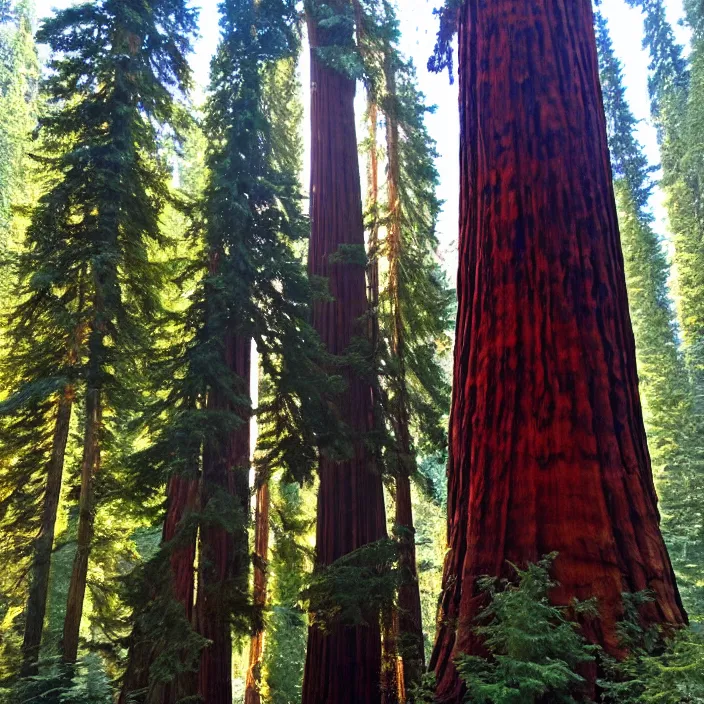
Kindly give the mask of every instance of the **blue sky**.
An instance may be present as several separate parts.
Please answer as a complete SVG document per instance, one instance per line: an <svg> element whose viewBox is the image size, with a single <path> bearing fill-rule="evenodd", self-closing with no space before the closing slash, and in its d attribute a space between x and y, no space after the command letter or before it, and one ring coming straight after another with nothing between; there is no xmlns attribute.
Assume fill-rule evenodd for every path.
<svg viewBox="0 0 704 704"><path fill-rule="evenodd" d="M441 177L440 196L446 203L439 227L440 238L450 272L452 274L457 225L459 171L458 166L459 134L457 102L457 84L451 86L446 75L428 74L425 63L432 52L437 23L432 11L442 0L400 0L399 4L403 9L399 14L401 22L403 51L414 60L418 71L419 84L429 103L437 106L436 113L428 116L428 126L431 136L436 140L439 154L438 167ZM647 90L647 72L648 58L641 45L643 24L640 12L627 6L624 0L602 0L602 10L609 23L616 53L623 64L628 99L635 116L639 119L638 136L653 164L659 160L655 131L649 119L649 100ZM217 0L192 0L201 9L200 34L192 61L197 80L203 84L207 82L209 61L218 39ZM685 44L688 39L687 31L677 24L682 15L682 0L666 0L668 15L680 40ZM658 230L662 236L666 237L662 194L655 190L652 203ZM36 0L39 18L50 13L52 9L72 4L73 0ZM300 67L304 87L307 82L307 56ZM308 182L306 169L304 184Z"/></svg>

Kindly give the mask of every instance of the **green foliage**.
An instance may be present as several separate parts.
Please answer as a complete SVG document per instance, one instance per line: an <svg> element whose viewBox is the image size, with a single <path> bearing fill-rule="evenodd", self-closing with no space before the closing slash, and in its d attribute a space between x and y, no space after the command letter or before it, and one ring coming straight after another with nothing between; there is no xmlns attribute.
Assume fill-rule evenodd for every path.
<svg viewBox="0 0 704 704"><path fill-rule="evenodd" d="M455 663L468 691L466 701L478 704L525 704L549 701L571 703L585 701L584 680L577 672L579 667L594 662L597 648L587 644L579 632L579 625L571 619L574 613L594 614L595 605L587 602L566 607L554 606L549 599L550 591L558 584L549 576L554 554L522 570L515 567L516 577L514 581L503 580L497 583L495 579L487 577L479 582L489 604L478 614L476 632L483 641L490 659L466 655L460 656Z"/></svg>
<svg viewBox="0 0 704 704"><path fill-rule="evenodd" d="M28 0L8 1L5 14L0 17L0 267L4 262L9 250L19 245L20 234L13 220L13 209L26 205L29 196L31 181L28 177L28 162L27 153L31 132L35 126L37 115L37 92L39 73L39 64L33 36L33 4ZM6 292L6 281L0 282L0 292Z"/></svg>
<svg viewBox="0 0 704 704"><path fill-rule="evenodd" d="M273 547L269 566L271 606L266 618L266 639L264 657L265 678L269 701L273 704L295 704L300 701L308 626L307 614L301 602L301 593L304 588L313 560L313 552L304 542L314 527L314 495L311 489L302 488L296 483L289 484L275 481L272 485L273 493L271 521L273 536Z"/></svg>
<svg viewBox="0 0 704 704"><path fill-rule="evenodd" d="M160 216L170 197L168 168L158 151L159 134L167 125L176 128L181 117L173 98L189 86L190 74L185 57L195 25L195 14L178 0L131 2L102 1L69 7L44 21L36 37L53 52L49 70L40 87L46 106L39 123L37 143L32 155L42 173L41 193L28 212L30 220L23 246L12 263L18 280L7 322L8 344L1 371L4 389L11 395L0 410L0 446L8 471L2 473L5 503L2 519L3 537L10 537L17 564L32 561L51 459L55 453L63 463L65 451L54 432L59 399L96 399L98 460L90 467L91 473L103 469L95 483L91 475L81 490L87 498L84 519L97 524L89 550L95 550L88 575L94 627L111 648L120 635L115 629L126 613L115 592L103 586L123 573L135 557L125 538L121 487L122 458L133 442L126 425L142 402L141 375L152 344L151 331L161 310L160 294L165 274L152 255L154 248L169 245L160 228ZM85 440L81 434L69 438L69 454Z"/></svg>
<svg viewBox="0 0 704 704"><path fill-rule="evenodd" d="M207 448L219 453L227 445L231 434L256 413L260 431L256 460L260 481L275 473L288 482L309 479L317 458L316 444L331 431L323 395L337 392L339 385L321 370L327 358L307 318L312 294L299 254L309 231L303 212L298 175L302 150L298 136L301 113L295 69L300 44L297 8L291 0L271 0L255 3L244 0L229 0L220 4L221 40L211 66L211 82L203 126L206 139L204 184L191 211L193 230L203 252L183 280L195 282L184 313L176 316L170 334L172 342L154 366L157 396L144 418L144 431L150 442L135 456L133 486L152 500L171 476L197 477ZM194 539L195 531L209 524L224 527L231 535L242 536L249 524L248 512L224 510L228 499L225 491L208 489L208 503L179 529L180 539ZM243 637L260 616L250 607L246 569L224 581L220 618L229 620L236 634ZM140 627L164 654L173 651L167 625L161 622L168 584L156 590L146 589L136 598ZM265 388L258 408L251 409L248 379L239 378L228 361L227 344L234 339L256 343ZM183 655L172 667L191 670L197 662ZM172 545L164 545L152 562L165 564ZM152 669L151 677L175 677L179 672ZM231 469L246 475L239 485L248 483L249 467ZM207 400L216 397L224 400L216 409ZM221 522L228 512L233 520Z"/></svg>
<svg viewBox="0 0 704 704"><path fill-rule="evenodd" d="M704 701L704 632L700 623L695 623L674 633L665 634L657 627L642 628L638 609L654 599L649 593L624 594L624 617L619 629L621 643L628 652L628 656L622 660L604 657L602 664L604 678L598 682L602 692L601 701L611 704L685 704Z"/></svg>
<svg viewBox="0 0 704 704"><path fill-rule="evenodd" d="M435 698L436 680L434 673L425 673L419 682L412 685L409 692L409 700L415 704L434 704L436 700Z"/></svg>
<svg viewBox="0 0 704 704"><path fill-rule="evenodd" d="M396 541L389 539L382 539L363 546L339 558L329 566L321 567L314 573L309 584L302 595L308 602L314 623L323 630L339 625L346 626L369 624L383 612L393 606L399 581L398 561L398 547Z"/></svg>
<svg viewBox="0 0 704 704"><path fill-rule="evenodd" d="M317 24L318 44L316 51L319 59L329 67L353 79L360 79L363 75L363 69L357 48L352 40L354 34L356 18L353 3L334 3L321 0L306 0L305 5L307 15Z"/></svg>
<svg viewBox="0 0 704 704"><path fill-rule="evenodd" d="M112 687L103 661L100 656L94 653L89 653L70 668L57 659L46 660L40 663L42 671L40 675L22 680L7 695L7 704L28 704L38 702L45 704L109 704L113 703Z"/></svg>
<svg viewBox="0 0 704 704"><path fill-rule="evenodd" d="M610 124L610 141L615 163L616 186L644 404L645 417L663 508L663 529L678 577L687 608L695 613L704 613L701 572L704 561L704 414L704 362L701 356L704 348L704 254L701 213L702 131L700 85L702 81L702 38L695 31L691 61L686 61L684 48L678 44L667 20L663 0L628 0L645 12L644 44L651 56L649 83L652 115L658 130L669 224L675 248L676 293L679 323L684 344L683 359L667 299L667 263L652 228L652 217L646 208L651 186L645 157L632 134L636 123L627 106L621 80L621 67L615 60L603 18L596 17L606 106ZM687 17L692 26L697 26L697 3L689 3Z"/></svg>
<svg viewBox="0 0 704 704"><path fill-rule="evenodd" d="M436 193L440 178L435 165L436 149L423 120L430 110L418 89L414 67L399 52L397 19L391 3L368 0L363 6L361 44L370 101L378 105L386 121L398 133L398 141L390 154L387 134L386 155L389 168L393 165L397 191L397 202L389 203L388 186L381 189L382 202L368 202L367 207L367 227L379 231L379 240L369 257L379 268L379 306L377 312L380 337L377 353L382 359L381 372L386 397L384 402L388 425L395 431L395 446L390 450L415 475L417 456L442 455L446 449L446 416L449 411L450 387L444 363L451 348L450 336L455 298L439 261L436 228L442 205ZM413 448L403 449L402 426L410 425L415 442ZM369 143L366 149L383 153L378 144ZM391 233L393 223L398 223L398 242ZM389 461L391 467L399 462Z"/></svg>

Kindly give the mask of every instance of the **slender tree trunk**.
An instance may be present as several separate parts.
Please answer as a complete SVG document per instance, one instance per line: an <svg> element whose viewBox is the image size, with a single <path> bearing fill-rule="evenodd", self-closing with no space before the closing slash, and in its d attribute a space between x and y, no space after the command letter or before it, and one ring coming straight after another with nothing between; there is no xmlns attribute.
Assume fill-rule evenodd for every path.
<svg viewBox="0 0 704 704"><path fill-rule="evenodd" d="M207 440L204 450L202 480L202 508L204 515L201 523L198 583L196 602L196 625L198 633L212 642L203 650L200 664L198 693L207 704L232 704L232 648L231 625L232 615L245 608L248 598L248 551L247 518L249 510L249 482L250 442L249 411L242 410L242 423L225 438ZM246 387L238 392L248 395L251 358L251 341L229 334L225 342L225 355L228 368L238 376ZM213 411L235 410L224 392L212 390L208 399L208 410Z"/></svg>
<svg viewBox="0 0 704 704"><path fill-rule="evenodd" d="M194 530L184 537L179 535L188 517L198 506L199 481L197 477L176 475L169 480L167 491L167 512L162 531L162 546L178 538L178 544L174 546L169 557L172 597L183 606L186 620L192 623L194 598L194 565L196 549L196 538ZM131 694L149 688L149 669L156 655L155 644L148 633L143 633L137 625L131 639L128 664L119 698L119 704L127 704ZM158 685L151 688L145 700L153 704L174 704L185 696L193 694L194 688L190 676L186 674L181 678L164 685Z"/></svg>
<svg viewBox="0 0 704 704"><path fill-rule="evenodd" d="M396 524L400 531L400 564L402 572L402 582L399 589L397 626L399 648L403 663L403 682L400 692L418 683L425 667L421 604L416 562L415 535L412 507L410 478L415 466L411 437L409 403L406 375L404 326L401 295L402 221L402 206L400 200L400 180L399 127L396 112L396 80L393 63L387 62L386 77L389 106L387 110L388 190L389 216L387 247L389 266L388 284L392 315L391 352L398 368L397 386L394 390L393 409L393 424L397 443L396 490ZM401 694L401 702L406 698Z"/></svg>
<svg viewBox="0 0 704 704"><path fill-rule="evenodd" d="M69 434L73 400L73 387L67 386L58 401L50 461L48 467L40 530L34 549L31 583L26 610L26 619L23 646L23 658L22 675L26 677L36 675L45 618L49 585L49 579L57 513L60 499L65 455Z"/></svg>
<svg viewBox="0 0 704 704"><path fill-rule="evenodd" d="M379 342L379 198L379 164L377 140L378 128L378 106L372 97L369 102L370 141L371 142L368 175L368 209L371 219L368 245L367 294L370 313L369 318L369 336L373 350L376 354Z"/></svg>
<svg viewBox="0 0 704 704"><path fill-rule="evenodd" d="M269 520L270 498L268 481L263 481L258 487L256 495L254 553L254 586L253 603L255 608L262 614L265 607L267 598L267 580L269 537ZM264 639L264 631L262 624L251 637L248 669L246 681L245 704L260 704L261 673Z"/></svg>
<svg viewBox="0 0 704 704"><path fill-rule="evenodd" d="M51 455L48 465L40 531L34 549L31 584L26 609L26 619L23 646L23 658L22 675L26 677L36 675L47 605L56 520L60 501L66 450L69 436L75 389L70 383L64 389L58 400ZM67 358L69 367L73 367L77 362L84 329L83 325L78 325L69 348ZM85 299L85 269L81 271L78 291L77 314L83 314Z"/></svg>
<svg viewBox="0 0 704 704"><path fill-rule="evenodd" d="M83 455L81 469L81 485L79 503L79 519L77 535L77 545L69 587L62 642L62 654L64 662L71 664L76 663L78 651L80 628L87 581L88 565L94 531L95 508L94 491L94 479L100 467L101 453L102 405L100 388L89 380L86 392L86 416ZM100 332L92 334L100 336ZM101 341L97 346L103 346Z"/></svg>
<svg viewBox="0 0 704 704"><path fill-rule="evenodd" d="M371 147L368 168L368 211L371 217L368 246L367 291L369 306L369 337L375 356L378 352L380 331L379 311L380 305L379 261L381 255L379 237L380 224L379 183L378 126L378 108L375 95L370 95L369 100L370 143ZM395 610L390 609L382 614L381 621L382 655L380 682L382 704L396 704L399 700L397 621ZM379 420L372 407L371 423L384 422ZM359 23L361 24L361 8L355 3ZM375 398L374 406L378 406L383 402L381 398Z"/></svg>
<svg viewBox="0 0 704 704"><path fill-rule="evenodd" d="M309 35L311 46L311 65L312 137L310 274L327 278L333 301L315 303L312 320L328 350L335 355L344 355L354 336L367 334L360 321L368 310L364 268L355 264L329 260L344 245L365 246L354 108L355 82L325 65L318 56L317 48L329 44L329 37L317 26L314 18L308 17ZM357 548L386 536L385 515L381 477L375 466L373 453L365 446L364 435L373 429L373 398L371 385L347 370L345 374L348 386L339 403L340 415L355 435L354 457L338 463L323 455L320 460L317 523L317 565L323 567ZM366 626L334 627L326 634L316 627L310 627L303 689L303 704L380 702L381 637L378 621L372 618Z"/></svg>
<svg viewBox="0 0 704 704"><path fill-rule="evenodd" d="M431 662L437 677L439 702L462 702L462 688L452 661L460 652L479 653L482 647L472 627L483 602L477 588L478 576L507 574L507 559L520 565L556 550L555 576L562 585L553 592L555 603L566 604L573 598L597 597L601 617L584 624L585 635L614 655L620 653L616 625L622 613L621 593L651 589L656 599L642 610L644 623L682 624L686 620L662 537L639 398L635 358L612 185L590 0L533 0L465 0L459 14L461 149L461 191L458 313L450 436L448 540L438 634Z"/></svg>

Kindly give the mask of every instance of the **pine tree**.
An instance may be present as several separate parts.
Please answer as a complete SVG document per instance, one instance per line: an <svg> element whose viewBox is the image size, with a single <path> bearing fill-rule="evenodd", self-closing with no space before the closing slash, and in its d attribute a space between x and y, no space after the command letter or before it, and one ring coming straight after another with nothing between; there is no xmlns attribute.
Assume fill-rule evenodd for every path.
<svg viewBox="0 0 704 704"><path fill-rule="evenodd" d="M328 392L327 380L320 370L321 345L305 320L311 291L295 250L307 237L307 223L300 210L298 121L293 70L300 40L294 3L286 1L229 0L221 4L221 41L214 61L205 124L208 176L202 199L195 210L205 249L204 273L191 299L184 326L161 374L168 392L151 412L153 444L137 458L138 476L169 479L166 524L175 528L140 580L132 653L121 697L146 696L146 701L171 701L196 694L210 702L231 701L232 628L241 637L259 620L249 598L247 530L249 526L249 419L252 413L249 386L250 345L256 341L262 372L273 386L272 401L257 409L259 426L276 428L260 461L264 466L284 468L288 479L310 476L315 456L316 432L325 433L320 395ZM179 489L199 480L202 484L198 516L190 516ZM197 528L199 538L197 587L193 623L196 635L185 636L194 584L192 560ZM179 614L170 626L163 617L166 612ZM150 574L165 574L158 584L150 583Z"/></svg>
<svg viewBox="0 0 704 704"><path fill-rule="evenodd" d="M452 298L436 256L435 226L441 206L434 193L439 179L434 164L435 149L423 123L426 109L422 95L417 92L413 67L399 54L397 22L391 5L381 2L375 14L360 7L363 31L361 44L370 102L369 187L368 205L370 274L371 308L377 315L377 328L372 339L378 354L386 355L384 407L394 440L386 466L394 479L397 529L404 577L399 589L394 650L402 656L404 681L395 684L401 693L417 684L424 667L424 647L411 500L411 478L417 475L417 454L442 454L445 449L444 415L449 407L449 387L438 359L449 346L448 334ZM377 121L379 112L385 119L386 183L380 196ZM390 672L395 663L384 665Z"/></svg>
<svg viewBox="0 0 704 704"><path fill-rule="evenodd" d="M40 160L47 174L47 189L32 212L26 246L19 260L21 302L10 316L15 346L9 362L17 370L8 407L25 434L24 443L14 448L48 468L45 480L38 478L37 491L45 494L40 543L43 559L37 565L41 579L30 595L39 595L28 612L25 657L30 669L36 658L42 625L51 546L73 395L79 386L85 405L78 541L68 599L62 645L64 661L75 663L96 508L95 481L103 453L110 453L115 430L136 404L133 361L144 353L148 341L146 330L159 306L160 272L149 262L149 247L162 241L158 217L168 196L165 169L156 154L156 123L170 122L174 116L172 91L188 84L188 69L184 57L195 16L178 2L120 3L109 1L72 7L44 22L37 39L48 44L55 56L42 89L50 106L40 124L43 153ZM23 423L20 417L31 413L34 421Z"/></svg>
<svg viewBox="0 0 704 704"><path fill-rule="evenodd" d="M459 31L461 174L459 301L450 433L448 553L445 564L438 634L430 665L436 673L438 701L461 702L464 691L453 660L462 653L481 654L482 637L474 631L474 621L483 604L477 578L506 576L507 560L521 567L555 550L555 577L561 585L550 594L556 605L568 605L572 599L596 598L600 617L583 621L584 636L613 653L619 650L616 626L622 612L622 593L652 589L656 598L642 613L644 623L682 624L686 619L658 524L656 501L639 400L633 336L630 323L599 80L591 3L583 0L566 5L552 0L531 3L503 0L488 4L460 2L456 20ZM434 66L447 64L446 46L440 44Z"/></svg>
<svg viewBox="0 0 704 704"><path fill-rule="evenodd" d="M687 361L695 386L697 409L701 413L704 391L704 276L704 223L701 210L702 190L701 176L704 154L697 136L701 133L700 121L701 77L703 70L701 13L697 11L697 3L688 3L686 17L693 31L692 53L688 62L684 55L684 48L678 44L666 16L663 0L629 0L630 4L641 8L645 15L643 45L650 53L649 82L652 116L658 129L663 173L662 185L667 197L668 219L675 250L676 289L678 302L678 316L682 331Z"/></svg>
<svg viewBox="0 0 704 704"><path fill-rule="evenodd" d="M8 4L6 16L0 19L0 126L0 208L0 264L4 264L8 246L19 246L17 234L13 225L13 207L25 203L28 195L27 152L28 143L37 118L37 91L39 64L33 33L34 16L32 3L28 0L20 0Z"/></svg>
<svg viewBox="0 0 704 704"><path fill-rule="evenodd" d="M434 148L423 124L424 104L415 87L412 67L402 64L393 54L387 57L385 67L387 94L383 103L386 121L387 171L386 237L382 250L388 262L388 271L381 297L382 328L388 337L392 371L390 381L390 420L395 440L393 472L396 478L396 529L399 533L403 578L398 597L398 635L404 670L404 687L409 688L417 684L424 669L424 652L421 608L415 549L415 532L411 501L411 477L417 474L416 452L442 453L445 448L444 414L449 407L449 388L439 361L439 351L448 347L447 331L450 325L451 295L436 256L437 244L435 230L440 204L435 194L438 178L433 161Z"/></svg>
<svg viewBox="0 0 704 704"><path fill-rule="evenodd" d="M704 299L704 247L702 243L702 220L698 214L702 167L700 149L701 122L697 116L700 109L697 93L701 81L697 45L702 43L694 30L691 66L685 60L683 47L676 42L661 1L635 2L646 12L644 44L651 56L649 83L652 115L658 130L663 171L662 186L666 194L669 225L674 245L675 287L688 374L686 400L672 395L666 400L661 389L659 402L654 399L645 405L655 425L665 427L662 443L655 437L654 454L657 461L661 446L666 455L662 461L668 466L660 485L665 515L664 527L688 607L698 612L702 611L702 598L698 583L699 566L704 558L704 507L701 498L704 487L704 458L702 402L704 395L701 352L703 343ZM661 382L682 389L682 375L678 370L659 364L652 371ZM687 18L693 28L697 25L696 2L687 5ZM644 389L648 389L647 375Z"/></svg>
<svg viewBox="0 0 704 704"><path fill-rule="evenodd" d="M28 154L32 130L36 124L37 108L38 58L33 36L33 12L31 2L6 3L0 18L0 273L0 309L4 317L11 309L12 282L15 278L11 261L21 242L24 223L17 210L28 203L34 182ZM28 562L31 558L34 523L25 527L14 519L21 514L31 518L38 506L39 494L37 485L26 481L34 468L31 463L16 467L12 449L3 443L0 450L0 529L3 537L0 543L0 558L7 567L0 579L0 619L7 619L8 632L2 648L10 660L9 653L14 647L14 640L10 635L10 620L14 629L22 628L21 619L15 619L13 614L21 614L21 604L26 595ZM3 320L0 336L3 392L11 388L9 376L5 361L11 342L4 329L7 321ZM0 438L14 439L15 431L3 426L4 420L0 419ZM20 477L27 485L24 490L14 481Z"/></svg>

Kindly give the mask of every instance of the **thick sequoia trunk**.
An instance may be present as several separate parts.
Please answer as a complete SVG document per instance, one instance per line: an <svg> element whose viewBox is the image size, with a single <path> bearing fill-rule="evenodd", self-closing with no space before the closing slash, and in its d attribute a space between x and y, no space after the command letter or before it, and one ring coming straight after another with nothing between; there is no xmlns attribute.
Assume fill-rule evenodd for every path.
<svg viewBox="0 0 704 704"><path fill-rule="evenodd" d="M62 639L62 656L65 663L72 664L77 661L81 620L87 583L88 566L94 531L95 508L94 487L94 480L100 466L101 456L102 404L100 387L90 381L98 377L97 373L89 375L88 387L86 391L86 415L81 474L81 483L79 503L79 513L76 550L69 587ZM94 347L102 348L102 334L93 332L100 340Z"/></svg>
<svg viewBox="0 0 704 704"><path fill-rule="evenodd" d="M250 443L249 410L242 409L242 423L225 438L212 438L206 441L203 454L202 489L203 518L201 524L198 580L195 621L198 633L212 642L202 652L199 673L198 694L207 704L232 704L232 649L231 622L233 613L246 605L248 586L248 556L247 518L249 510L249 479ZM248 395L251 358L251 341L229 333L225 341L225 358L229 369L241 379L244 388L235 390L238 395ZM214 389L208 394L208 411L236 411L224 392Z"/></svg>
<svg viewBox="0 0 704 704"><path fill-rule="evenodd" d="M26 677L36 675L48 595L50 569L58 507L60 499L65 455L69 432L73 401L73 389L69 385L58 400L51 455L47 469L46 485L42 511L40 531L34 546L31 583L26 610L26 619L22 651L23 655L22 675Z"/></svg>
<svg viewBox="0 0 704 704"><path fill-rule="evenodd" d="M257 489L255 515L253 605L262 615L266 604L267 594L267 567L269 543L269 520L270 498L268 482L264 481ZM251 638L244 704L260 704L261 671L263 654L264 636L263 624L261 624Z"/></svg>
<svg viewBox="0 0 704 704"><path fill-rule="evenodd" d="M176 539L177 543L169 555L171 597L183 606L185 618L191 623L193 618L194 584L194 564L196 549L195 533L189 533L185 537L178 535L191 513L198 506L199 482L196 477L175 475L169 481L167 491L167 511L162 532L162 546ZM131 639L128 661L118 704L126 704L134 693L149 688L149 669L154 659L158 654L149 633L144 633L136 626ZM150 688L145 700L151 704L174 704L184 697L193 693L194 686L188 673L171 683Z"/></svg>
<svg viewBox="0 0 704 704"><path fill-rule="evenodd" d="M310 274L327 278L333 301L315 303L312 321L331 354L343 355L354 337L367 334L361 321L367 310L364 268L354 263L330 260L342 245L365 247L354 109L355 82L325 65L318 56L317 47L327 44L327 39L309 16L309 34L311 45L311 65L312 137ZM385 536L385 515L381 477L375 467L374 456L365 445L364 435L373 429L373 400L371 385L347 370L345 374L348 386L339 403L339 412L355 436L353 457L339 463L324 456L320 459L316 544L318 566L325 566L351 551ZM303 688L303 704L380 702L381 641L379 624L372 618L367 625L336 627L325 633L315 626L310 628Z"/></svg>
<svg viewBox="0 0 704 704"><path fill-rule="evenodd" d="M651 589L656 599L643 610L643 622L681 624L686 620L662 537L639 399L633 337L630 323L600 89L590 0L467 0L459 13L461 144L461 188L459 298L450 438L448 542L438 635L431 664L436 673L440 702L461 702L461 686L451 660L459 653L480 651L472 624L481 604L476 582L478 576L506 574L506 560L522 565L554 550L560 553L553 568L561 585L554 593L555 602L566 604L571 598L598 597L600 618L584 625L586 636L618 654L616 623L622 614L621 593Z"/></svg>
<svg viewBox="0 0 704 704"><path fill-rule="evenodd" d="M404 325L401 297L402 215L400 196L400 166L398 117L395 113L396 83L393 65L386 65L386 78L389 101L387 120L388 187L389 220L387 238L389 269L388 284L392 318L391 352L396 361L398 374L393 402L393 425L397 444L396 491L396 509L395 522L400 530L400 565L402 572L402 582L399 588L397 625L399 649L403 664L403 682L400 688L401 700L406 700L402 691L418 683L425 667L421 604L416 562L415 533L412 508L410 476L415 464L411 438L408 390L406 380Z"/></svg>

